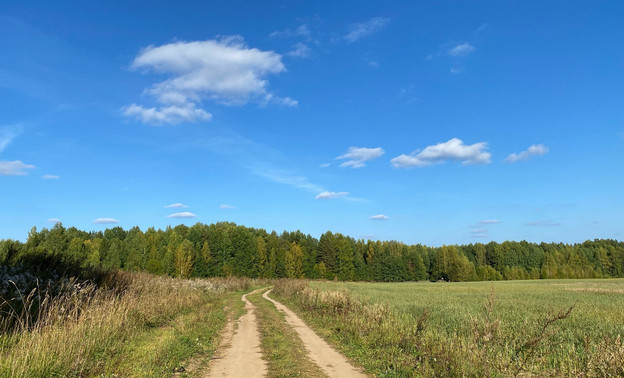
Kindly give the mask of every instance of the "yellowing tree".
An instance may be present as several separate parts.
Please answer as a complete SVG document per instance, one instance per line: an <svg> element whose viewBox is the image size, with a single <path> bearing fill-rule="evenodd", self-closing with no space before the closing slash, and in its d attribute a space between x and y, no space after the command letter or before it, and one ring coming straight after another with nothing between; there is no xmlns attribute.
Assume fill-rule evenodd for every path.
<svg viewBox="0 0 624 378"><path fill-rule="evenodd" d="M175 254L175 263L176 273L181 277L185 278L189 278L192 272L193 264L193 246L191 242L185 239L178 247Z"/></svg>
<svg viewBox="0 0 624 378"><path fill-rule="evenodd" d="M303 274L302 267L303 253L300 246L296 242L292 242L290 249L286 252L285 261L286 274L288 278L302 278Z"/></svg>

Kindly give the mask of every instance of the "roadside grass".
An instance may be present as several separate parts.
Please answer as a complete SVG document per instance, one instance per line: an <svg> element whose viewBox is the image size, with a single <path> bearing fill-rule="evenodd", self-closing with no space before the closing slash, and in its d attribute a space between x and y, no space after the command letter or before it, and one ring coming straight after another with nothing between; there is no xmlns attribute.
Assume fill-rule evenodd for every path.
<svg viewBox="0 0 624 378"><path fill-rule="evenodd" d="M303 343L294 329L287 324L284 314L279 311L273 304L261 297L264 292L263 291L247 297L256 307L256 312L261 338L261 347L267 363L269 377L326 377L318 366L308 357Z"/></svg>
<svg viewBox="0 0 624 378"><path fill-rule="evenodd" d="M37 323L27 328L0 335L0 376L31 377L66 376L170 376L184 364L190 357L199 353L209 357L216 346L216 337L226 320L225 304L252 286L252 281L248 279L229 279L187 280L153 276L145 273L120 273L126 285L122 291L106 288L96 288L88 285L62 297L49 299L44 307Z"/></svg>
<svg viewBox="0 0 624 378"><path fill-rule="evenodd" d="M449 283L402 283L398 284L314 282L309 285L302 281L282 281L276 284L272 294L292 307L321 334L376 376L515 376L519 375L560 376L624 376L624 293L624 280L551 280L536 281Z"/></svg>

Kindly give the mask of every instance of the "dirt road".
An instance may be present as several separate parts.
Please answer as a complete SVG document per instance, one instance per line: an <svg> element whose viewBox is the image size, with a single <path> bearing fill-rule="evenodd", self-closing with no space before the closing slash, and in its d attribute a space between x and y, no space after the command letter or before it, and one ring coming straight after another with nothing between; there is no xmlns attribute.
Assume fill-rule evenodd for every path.
<svg viewBox="0 0 624 378"><path fill-rule="evenodd" d="M259 289L242 296L245 306L246 313L238 319L236 332L232 336L234 326L228 324L223 336L226 349L218 352L209 365L209 370L207 377L211 378L234 377L254 378L259 377L265 377L267 373L266 363L262 358L262 354L260 348L260 338L255 313L255 306L246 299L247 295L252 294L265 289Z"/></svg>
<svg viewBox="0 0 624 378"><path fill-rule="evenodd" d="M206 377L213 378L231 377L236 378L248 378L265 377L267 373L267 365L263 358L260 347L260 337L255 312L255 306L245 297L267 289L262 288L242 296L245 305L246 313L238 319L236 332L234 329L234 322L229 322L223 332L221 345L209 365ZM272 290L267 290L262 297L275 305L277 309L285 314L286 321L299 335L311 360L318 365L327 376L345 378L366 376L357 369L341 354L336 351L312 330L293 312L282 304L269 297L268 293Z"/></svg>
<svg viewBox="0 0 624 378"><path fill-rule="evenodd" d="M284 312L287 323L294 328L303 342L311 360L315 362L329 377L367 377L353 366L349 362L344 356L335 350L312 330L293 312L285 306L267 296L271 290L269 290L263 294L263 298L272 302L280 311Z"/></svg>

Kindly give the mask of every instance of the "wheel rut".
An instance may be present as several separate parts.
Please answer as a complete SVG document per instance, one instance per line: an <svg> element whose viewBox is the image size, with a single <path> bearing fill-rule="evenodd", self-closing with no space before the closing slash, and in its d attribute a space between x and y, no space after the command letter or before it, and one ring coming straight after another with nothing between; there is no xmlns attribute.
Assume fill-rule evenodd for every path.
<svg viewBox="0 0 624 378"><path fill-rule="evenodd" d="M284 305L268 296L270 289L263 294L263 298L272 302L278 309L284 313L288 324L295 330L303 342L310 358L313 361L330 377L339 377L343 378L358 377L365 377L367 376L349 362L346 357L338 352L312 330L292 311Z"/></svg>
<svg viewBox="0 0 624 378"><path fill-rule="evenodd" d="M309 358L329 377L349 378L354 377L367 377L361 370L352 365L345 356L338 352L312 330L294 312L284 305L268 296L272 289L262 288L246 294L241 298L245 303L246 313L238 319L235 331L234 322L228 322L222 334L221 344L208 366L208 371L205 377L212 378L256 378L268 376L267 364L263 357L260 345L260 335L255 312L256 308L246 297L264 290L263 298L273 303L280 312L284 313L287 324L294 329L303 343Z"/></svg>
<svg viewBox="0 0 624 378"><path fill-rule="evenodd" d="M250 295L266 289L265 288L243 295L242 299L245 303L245 307L246 313L239 318L237 322L237 328L235 332L231 323L227 325L224 331L222 346L226 349L221 353L217 353L209 365L208 378L236 377L247 378L265 377L267 374L267 369L266 362L262 359L262 355L260 347L260 336L255 314L255 307L246 297Z"/></svg>

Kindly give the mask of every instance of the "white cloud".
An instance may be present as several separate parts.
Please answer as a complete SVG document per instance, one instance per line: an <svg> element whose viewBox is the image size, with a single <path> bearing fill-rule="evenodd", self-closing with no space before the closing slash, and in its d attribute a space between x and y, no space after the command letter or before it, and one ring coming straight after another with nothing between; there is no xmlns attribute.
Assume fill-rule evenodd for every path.
<svg viewBox="0 0 624 378"><path fill-rule="evenodd" d="M226 204L222 204L218 207L221 209L236 209L236 207L232 205Z"/></svg>
<svg viewBox="0 0 624 378"><path fill-rule="evenodd" d="M0 161L0 175L10 176L15 175L27 175L27 170L36 168L35 166L23 163L22 161Z"/></svg>
<svg viewBox="0 0 624 378"><path fill-rule="evenodd" d="M496 224L500 223L500 220L494 219L486 219L488 220L483 220L479 222L480 225L491 224Z"/></svg>
<svg viewBox="0 0 624 378"><path fill-rule="evenodd" d="M57 223L61 223L61 220L58 218L50 218L46 220L48 221L46 222L55 224Z"/></svg>
<svg viewBox="0 0 624 378"><path fill-rule="evenodd" d="M367 161L370 161L380 157L385 153L384 149L380 147L374 148L369 148L349 147L348 151L344 154L335 158L338 160L347 160L340 164L340 167L345 167L358 168L365 167Z"/></svg>
<svg viewBox="0 0 624 378"><path fill-rule="evenodd" d="M450 73L454 74L458 74L462 72L464 70L461 68L451 68L450 71Z"/></svg>
<svg viewBox="0 0 624 378"><path fill-rule="evenodd" d="M324 164L320 164L321 169L322 168L326 168L330 166L332 164L328 163L322 163Z"/></svg>
<svg viewBox="0 0 624 378"><path fill-rule="evenodd" d="M325 191L315 195L315 199L319 200L320 199L326 200L324 199L334 199L342 197L348 196L349 192L333 192Z"/></svg>
<svg viewBox="0 0 624 378"><path fill-rule="evenodd" d="M546 226L544 227L553 226L557 226L561 225L561 223L552 221L553 220L543 220L541 221L536 221L528 222L524 225L531 226Z"/></svg>
<svg viewBox="0 0 624 378"><path fill-rule="evenodd" d="M170 204L163 207L165 208L188 208L188 206L182 203L174 203L172 204Z"/></svg>
<svg viewBox="0 0 624 378"><path fill-rule="evenodd" d="M138 119L143 123L155 125L166 124L178 124L184 122L211 121L212 115L198 108L192 102L181 106L174 105L163 107L156 107L146 108L142 106L134 104L121 108L124 115Z"/></svg>
<svg viewBox="0 0 624 378"><path fill-rule="evenodd" d="M343 36L347 42L351 43L368 36L373 34L381 30L390 22L390 18L380 17L375 17L364 23L355 23L350 26L350 32Z"/></svg>
<svg viewBox="0 0 624 378"><path fill-rule="evenodd" d="M476 50L475 49L474 46L466 42L457 45L447 51L447 54L451 56L465 56Z"/></svg>
<svg viewBox="0 0 624 378"><path fill-rule="evenodd" d="M424 150L407 155L403 154L391 160L391 164L396 168L401 168L422 167L431 165L444 163L448 160L455 161L460 161L462 165L479 164L485 164L490 163L491 154L486 151L488 143L484 142L477 143L470 145L465 145L462 140L453 137L451 140L426 147Z"/></svg>
<svg viewBox="0 0 624 378"><path fill-rule="evenodd" d="M250 48L245 45L242 36L231 36L213 40L185 42L181 41L158 46L149 46L141 51L133 61L132 68L149 70L169 77L144 91L164 106L149 108L133 104L122 109L125 115L135 117L146 123L169 123L190 122L210 119L211 115L197 106L204 99L209 99L225 105L242 105L252 101L263 103L275 103L288 106L295 106L297 101L287 98L281 98L268 91L268 75L281 73L286 70L280 55L272 51L262 51L256 48Z"/></svg>
<svg viewBox="0 0 624 378"><path fill-rule="evenodd" d="M198 217L194 214L190 212L182 212L178 213L174 213L167 216L167 218L194 218Z"/></svg>
<svg viewBox="0 0 624 378"><path fill-rule="evenodd" d="M280 31L275 31L269 34L269 38L281 38L304 37L309 37L311 33L310 28L305 24L303 24L293 31L294 30L287 29Z"/></svg>
<svg viewBox="0 0 624 378"><path fill-rule="evenodd" d="M383 214L379 214L377 215L376 215L369 217L369 219L374 220L385 220L389 219L389 217Z"/></svg>
<svg viewBox="0 0 624 378"><path fill-rule="evenodd" d="M311 50L310 49L306 44L299 42L294 45L293 44L293 49L289 52L286 54L293 57L296 57L305 58L309 56Z"/></svg>
<svg viewBox="0 0 624 378"><path fill-rule="evenodd" d="M46 174L42 176L42 179L47 180L55 180L60 178L60 176L56 175L48 174Z"/></svg>
<svg viewBox="0 0 624 378"><path fill-rule="evenodd" d="M549 148L542 144L532 145L527 149L517 154L513 153L508 156L504 161L508 163L513 163L526 160L533 156L541 156L549 152Z"/></svg>
<svg viewBox="0 0 624 378"><path fill-rule="evenodd" d="M117 219L113 218L96 218L93 222L93 223L98 224L116 224L120 222Z"/></svg>
<svg viewBox="0 0 624 378"><path fill-rule="evenodd" d="M368 65L373 68L379 68L380 64L376 61L372 60L368 62Z"/></svg>

